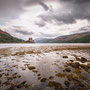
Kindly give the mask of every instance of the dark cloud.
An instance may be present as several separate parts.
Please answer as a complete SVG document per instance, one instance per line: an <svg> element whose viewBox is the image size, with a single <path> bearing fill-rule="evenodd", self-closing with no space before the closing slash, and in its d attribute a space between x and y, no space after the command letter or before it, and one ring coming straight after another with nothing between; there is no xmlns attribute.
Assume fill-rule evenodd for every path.
<svg viewBox="0 0 90 90"><path fill-rule="evenodd" d="M84 32L90 31L90 26L85 26L81 28L80 27L79 31L86 31Z"/></svg>
<svg viewBox="0 0 90 90"><path fill-rule="evenodd" d="M87 26L84 26L74 31L71 31L70 34L78 33L85 32L90 32L90 25L85 25Z"/></svg>
<svg viewBox="0 0 90 90"><path fill-rule="evenodd" d="M43 10L48 10L50 8L43 2L47 0L26 0L25 4L26 6L30 6L34 5L39 4L45 9Z"/></svg>
<svg viewBox="0 0 90 90"><path fill-rule="evenodd" d="M54 21L58 24L66 24L75 23L75 20L72 14L67 13L65 14L58 13L58 14L54 12L54 11L50 9L48 13L37 16L42 19L43 22L48 22L52 23Z"/></svg>
<svg viewBox="0 0 90 90"><path fill-rule="evenodd" d="M65 24L75 23L76 20L81 19L81 20L85 19L90 20L90 0L55 0L57 1L55 2L60 1L60 5L61 3L63 7L62 10L61 10L58 8L57 12L54 12L54 10L47 6L47 3L50 1L56 1L54 0L0 0L0 20L3 16L5 20L1 20L1 22L0 23L8 20L12 18L17 18L20 14L24 12L24 7L32 6L37 4L42 6L44 9L45 11L46 9L47 13L44 13L38 16L40 18L44 21L42 22L50 22L50 23L54 21L58 23L67 23ZM45 23L35 23L38 25L42 27L43 27ZM66 8L65 12L63 9ZM12 17L8 19L7 17ZM62 15L63 10L64 12ZM58 14L56 13L58 12ZM68 13L69 12L71 13Z"/></svg>
<svg viewBox="0 0 90 90"><path fill-rule="evenodd" d="M35 34L33 32L29 32L29 30L25 29L27 30L23 29L26 27L22 26L13 26L9 29L13 30L17 33L19 33L25 35L30 35Z"/></svg>
<svg viewBox="0 0 90 90"><path fill-rule="evenodd" d="M86 3L90 2L90 0L59 0L65 2L75 3L79 4Z"/></svg>
<svg viewBox="0 0 90 90"><path fill-rule="evenodd" d="M38 21L40 22L36 22L34 23L40 27L43 27L47 24L43 21Z"/></svg>
<svg viewBox="0 0 90 90"><path fill-rule="evenodd" d="M71 11L72 16L76 19L88 19L86 20L90 19L90 0L61 0L59 1L63 1L65 4L66 2L68 7Z"/></svg>
<svg viewBox="0 0 90 90"><path fill-rule="evenodd" d="M49 38L52 37L50 38L55 37L55 34L47 34L40 32L40 36L47 37L45 38Z"/></svg>
<svg viewBox="0 0 90 90"><path fill-rule="evenodd" d="M50 22L50 24L53 20L54 21L58 23L68 24L75 23L77 19L78 20L84 20L85 19L89 21L90 19L90 0L60 0L60 4L64 5L63 6L62 10L61 10L58 8L57 12L54 12L53 8L52 11L49 7L49 12L46 13L38 16L40 18L45 22Z"/></svg>
<svg viewBox="0 0 90 90"><path fill-rule="evenodd" d="M33 32L29 32L25 30L26 31L20 30L15 30L15 32L25 35L30 35L35 34Z"/></svg>
<svg viewBox="0 0 90 90"><path fill-rule="evenodd" d="M5 17L3 18L8 17L12 17L13 18L17 17L17 15L21 13L24 9L23 8L23 2L22 4L21 0L0 0L0 17Z"/></svg>
<svg viewBox="0 0 90 90"><path fill-rule="evenodd" d="M42 7L46 10L49 10L49 8L45 3L41 2L39 2Z"/></svg>
<svg viewBox="0 0 90 90"><path fill-rule="evenodd" d="M40 5L45 9L43 10L48 10L48 6L42 1L46 1L44 0L0 0L0 19L4 18L5 19L8 21L7 18L11 18L8 20L16 18L22 13L25 12L24 6L25 7L26 7L38 4L39 5Z"/></svg>

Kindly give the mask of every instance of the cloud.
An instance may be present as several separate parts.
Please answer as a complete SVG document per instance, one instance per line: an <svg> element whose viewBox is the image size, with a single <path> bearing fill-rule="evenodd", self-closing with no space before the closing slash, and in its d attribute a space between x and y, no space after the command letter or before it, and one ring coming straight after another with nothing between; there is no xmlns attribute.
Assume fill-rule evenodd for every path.
<svg viewBox="0 0 90 90"><path fill-rule="evenodd" d="M35 34L33 32L29 32L25 30L26 31L22 30L17 30L19 29L15 30L15 32L25 35L30 35Z"/></svg>
<svg viewBox="0 0 90 90"><path fill-rule="evenodd" d="M22 38L26 38L26 40L29 36L29 35L35 38L40 37L53 37L61 35L70 34L70 32L75 32L73 33L80 31L87 31L87 28L85 28L85 24L88 25L90 20L90 0L0 0L0 25L7 28L7 30L6 31L11 33L12 35L16 35L18 37ZM88 27L87 25L86 27ZM85 20L87 21L84 21ZM71 29L68 29L69 28Z"/></svg>
<svg viewBox="0 0 90 90"><path fill-rule="evenodd" d="M22 13L24 9L23 8L23 0L22 1L21 3L21 0L0 0L0 17L13 17L13 18L17 17L17 15L21 13L21 11Z"/></svg>
<svg viewBox="0 0 90 90"><path fill-rule="evenodd" d="M56 12L53 8L49 8L49 11L47 13L43 13L43 14L37 16L40 18L45 22L47 22L51 23L52 22L53 24L53 21L58 23L61 24L59 23L63 24L61 23L66 24L76 23L76 20L84 20L85 19L89 21L90 19L90 0L60 0L60 4L64 5L63 6L62 9L58 8Z"/></svg>
<svg viewBox="0 0 90 90"><path fill-rule="evenodd" d="M84 31L85 32L90 31L90 25L82 27L78 30L80 31Z"/></svg>
<svg viewBox="0 0 90 90"><path fill-rule="evenodd" d="M71 12L72 16L76 19L85 19L90 20L90 0L59 0L61 1L66 4L67 4L67 9L68 7L70 11L71 9Z"/></svg>
<svg viewBox="0 0 90 90"><path fill-rule="evenodd" d="M43 27L47 24L43 21L41 20L34 23L40 27Z"/></svg>
<svg viewBox="0 0 90 90"><path fill-rule="evenodd" d="M86 3L90 2L90 0L60 0L60 1L73 3L79 4Z"/></svg>
<svg viewBox="0 0 90 90"><path fill-rule="evenodd" d="M74 19L73 15L67 12L63 14L61 11L61 13L57 13L50 9L47 13L44 13L40 15L37 16L42 19L43 22L47 22L51 23L55 22L60 25L61 24L68 24L75 23L75 19Z"/></svg>
<svg viewBox="0 0 90 90"><path fill-rule="evenodd" d="M43 10L47 10L45 11L49 10L49 7L44 3L40 1L40 3L39 1L40 5L45 9Z"/></svg>
<svg viewBox="0 0 90 90"><path fill-rule="evenodd" d="M48 6L43 1L45 1L45 0L0 0L0 19L2 19L2 23L3 21L8 21L19 17L23 13L27 10L25 9L26 7L32 7L34 5L38 4L38 5L41 5L44 8L44 10L48 10L49 9ZM1 21L1 20L0 21Z"/></svg>

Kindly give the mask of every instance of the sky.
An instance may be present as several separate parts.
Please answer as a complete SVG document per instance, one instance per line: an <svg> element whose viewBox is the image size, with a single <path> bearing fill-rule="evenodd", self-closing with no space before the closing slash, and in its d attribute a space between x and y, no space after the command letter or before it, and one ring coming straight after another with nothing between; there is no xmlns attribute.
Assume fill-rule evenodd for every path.
<svg viewBox="0 0 90 90"><path fill-rule="evenodd" d="M26 40L30 37L34 38L32 39L43 38L54 38L59 36L72 34L77 33L90 31L90 0L0 0L0 29L1 29L11 34L12 36L20 38Z"/></svg>

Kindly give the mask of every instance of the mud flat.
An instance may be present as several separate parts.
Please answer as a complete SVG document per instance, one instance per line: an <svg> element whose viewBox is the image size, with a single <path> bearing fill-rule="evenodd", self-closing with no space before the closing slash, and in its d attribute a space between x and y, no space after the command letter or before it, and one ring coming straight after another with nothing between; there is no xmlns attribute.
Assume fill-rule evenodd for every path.
<svg viewBox="0 0 90 90"><path fill-rule="evenodd" d="M21 46L23 47L13 47L1 48L0 51L0 90L90 90L90 45L59 45L53 44L55 45L36 45L27 47Z"/></svg>

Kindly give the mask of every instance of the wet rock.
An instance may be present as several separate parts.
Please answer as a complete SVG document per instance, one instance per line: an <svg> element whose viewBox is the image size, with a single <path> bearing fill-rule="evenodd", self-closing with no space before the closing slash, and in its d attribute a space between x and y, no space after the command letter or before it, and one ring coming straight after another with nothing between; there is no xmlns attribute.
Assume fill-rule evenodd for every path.
<svg viewBox="0 0 90 90"><path fill-rule="evenodd" d="M38 77L38 80L42 79L40 78L42 77Z"/></svg>
<svg viewBox="0 0 90 90"><path fill-rule="evenodd" d="M25 55L25 52L16 52L16 53L12 55L14 56L21 55Z"/></svg>
<svg viewBox="0 0 90 90"><path fill-rule="evenodd" d="M57 82L53 81L49 81L48 86L49 87L51 87L62 88L61 84Z"/></svg>
<svg viewBox="0 0 90 90"><path fill-rule="evenodd" d="M79 77L80 78L83 80L87 80L88 79L84 76L80 74Z"/></svg>
<svg viewBox="0 0 90 90"><path fill-rule="evenodd" d="M74 68L79 68L80 65L79 62L74 62L76 63L71 62L66 64Z"/></svg>
<svg viewBox="0 0 90 90"><path fill-rule="evenodd" d="M63 58L68 58L68 56L63 56Z"/></svg>
<svg viewBox="0 0 90 90"><path fill-rule="evenodd" d="M60 73L56 74L57 77L61 77L61 78L66 76L65 72L64 74Z"/></svg>
<svg viewBox="0 0 90 90"><path fill-rule="evenodd" d="M72 62L74 62L74 60L69 60Z"/></svg>
<svg viewBox="0 0 90 90"><path fill-rule="evenodd" d="M70 72L72 70L70 68L66 68L65 71Z"/></svg>
<svg viewBox="0 0 90 90"><path fill-rule="evenodd" d="M40 74L36 75L39 76L40 76Z"/></svg>
<svg viewBox="0 0 90 90"><path fill-rule="evenodd" d="M71 75L67 75L67 78L69 81L78 80L78 76L73 75L75 74L69 74Z"/></svg>
<svg viewBox="0 0 90 90"><path fill-rule="evenodd" d="M29 88L31 86L27 84L24 85L25 88Z"/></svg>
<svg viewBox="0 0 90 90"><path fill-rule="evenodd" d="M26 68L22 68L23 71L27 69Z"/></svg>
<svg viewBox="0 0 90 90"><path fill-rule="evenodd" d="M69 81L65 81L64 83L68 88L70 86L70 82Z"/></svg>
<svg viewBox="0 0 90 90"><path fill-rule="evenodd" d="M41 82L45 82L47 79L46 78L42 78L41 81Z"/></svg>
<svg viewBox="0 0 90 90"><path fill-rule="evenodd" d="M75 62L75 67L78 68L79 68L80 64L79 62Z"/></svg>
<svg viewBox="0 0 90 90"><path fill-rule="evenodd" d="M1 85L1 80L0 83Z"/></svg>
<svg viewBox="0 0 90 90"><path fill-rule="evenodd" d="M87 59L83 57L81 57L81 62L83 63L87 62Z"/></svg>
<svg viewBox="0 0 90 90"><path fill-rule="evenodd" d="M20 84L25 84L27 82L25 81Z"/></svg>
<svg viewBox="0 0 90 90"><path fill-rule="evenodd" d="M79 68L76 69L72 72L75 73L78 75L82 74L81 73L81 69Z"/></svg>
<svg viewBox="0 0 90 90"><path fill-rule="evenodd" d="M37 73L39 72L36 70L32 70L32 72Z"/></svg>
<svg viewBox="0 0 90 90"><path fill-rule="evenodd" d="M21 75L18 75L17 78L21 78Z"/></svg>
<svg viewBox="0 0 90 90"><path fill-rule="evenodd" d="M20 84L16 86L19 90L20 88L24 86Z"/></svg>
<svg viewBox="0 0 90 90"><path fill-rule="evenodd" d="M0 74L0 79L2 76L2 74Z"/></svg>
<svg viewBox="0 0 90 90"><path fill-rule="evenodd" d="M29 71L30 70L34 70L36 68L33 66L28 66Z"/></svg>
<svg viewBox="0 0 90 90"><path fill-rule="evenodd" d="M24 82L23 82L15 87L19 88L18 89L22 88L26 82L25 80Z"/></svg>
<svg viewBox="0 0 90 90"><path fill-rule="evenodd" d="M17 90L13 88L15 87L11 87L8 89L6 90Z"/></svg>
<svg viewBox="0 0 90 90"><path fill-rule="evenodd" d="M77 60L83 63L87 62L87 59L83 57L79 58L77 56L75 57L76 59Z"/></svg>
<svg viewBox="0 0 90 90"><path fill-rule="evenodd" d="M53 79L55 77L51 76L50 75L49 79Z"/></svg>
<svg viewBox="0 0 90 90"><path fill-rule="evenodd" d="M9 83L11 82L7 81L2 84L5 84L7 86L11 84Z"/></svg>
<svg viewBox="0 0 90 90"><path fill-rule="evenodd" d="M80 67L86 71L88 72L90 70L90 66L82 64L80 64Z"/></svg>

